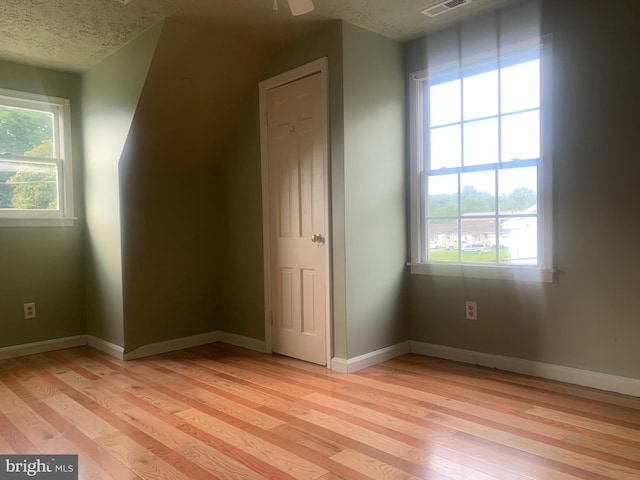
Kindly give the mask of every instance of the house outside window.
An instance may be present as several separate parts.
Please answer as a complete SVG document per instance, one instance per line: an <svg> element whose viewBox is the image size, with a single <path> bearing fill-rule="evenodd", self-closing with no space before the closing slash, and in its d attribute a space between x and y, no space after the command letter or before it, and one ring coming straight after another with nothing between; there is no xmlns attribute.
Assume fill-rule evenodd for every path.
<svg viewBox="0 0 640 480"><path fill-rule="evenodd" d="M0 226L32 226L69 225L73 223L72 161L71 156L69 100L65 99L34 94L0 89Z"/></svg>
<svg viewBox="0 0 640 480"><path fill-rule="evenodd" d="M551 39L536 37L505 44L498 27L485 29L490 33L471 43L472 54L464 56L464 44L447 57L437 52L427 70L411 74L412 146L411 172L412 273L531 280L547 282L553 281L551 243L551 133L550 108L551 90L550 73ZM477 45L493 45L486 53L477 49Z"/></svg>

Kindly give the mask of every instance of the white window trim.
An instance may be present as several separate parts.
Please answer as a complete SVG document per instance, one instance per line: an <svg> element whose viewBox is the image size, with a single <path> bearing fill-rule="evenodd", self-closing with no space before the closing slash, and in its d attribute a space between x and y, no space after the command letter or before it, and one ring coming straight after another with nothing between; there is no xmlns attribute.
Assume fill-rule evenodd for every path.
<svg viewBox="0 0 640 480"><path fill-rule="evenodd" d="M452 263L421 261L421 245L423 233L422 215L420 206L421 198L419 175L423 168L423 106L420 82L427 77L427 69L410 75L410 204L411 260L408 264L412 274L505 280L550 283L555 281L556 272L553 266L553 226L552 139L553 128L552 123L552 50L551 35L542 37L540 54L541 82L545 87L541 89L540 107L541 115L541 156L538 192L542 192L538 214L538 247L540 262L539 266L499 265L491 265L464 263Z"/></svg>
<svg viewBox="0 0 640 480"><path fill-rule="evenodd" d="M25 158L31 162L40 162L53 163L57 164L60 196L59 200L60 208L54 211L37 210L33 211L23 210L0 210L0 227L54 227L73 226L77 219L74 215L73 188L73 170L71 132L70 103L69 99L25 92L4 89L0 89L0 96L3 105L25 108L33 107L34 104L51 105L55 106L58 112L54 117L56 140L55 144L59 147L54 159L40 159L36 157Z"/></svg>

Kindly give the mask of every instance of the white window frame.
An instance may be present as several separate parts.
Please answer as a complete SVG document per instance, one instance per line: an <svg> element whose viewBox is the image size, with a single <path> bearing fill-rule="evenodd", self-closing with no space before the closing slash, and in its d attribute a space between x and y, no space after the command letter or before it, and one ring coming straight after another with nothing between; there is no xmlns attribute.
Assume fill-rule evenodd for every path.
<svg viewBox="0 0 640 480"><path fill-rule="evenodd" d="M53 130L55 150L52 158L27 157L15 156L1 156L2 160L21 160L32 163L55 164L58 174L58 210L0 209L0 227L71 226L75 224L73 194L73 178L70 109L70 103L69 99L4 89L0 89L0 105L4 106L44 111L53 113L54 126Z"/></svg>
<svg viewBox="0 0 640 480"><path fill-rule="evenodd" d="M414 274L540 282L550 283L555 281L555 272L553 264L553 216L552 204L553 200L552 157L552 48L550 35L541 38L540 51L540 80L541 84L540 113L541 124L540 135L541 146L538 179L538 266L484 264L456 262L437 262L421 258L421 246L424 242L425 220L421 205L424 198L421 179L424 162L423 134L424 130L423 94L424 90L422 86L429 72L425 70L410 74L410 196L411 250L410 272Z"/></svg>

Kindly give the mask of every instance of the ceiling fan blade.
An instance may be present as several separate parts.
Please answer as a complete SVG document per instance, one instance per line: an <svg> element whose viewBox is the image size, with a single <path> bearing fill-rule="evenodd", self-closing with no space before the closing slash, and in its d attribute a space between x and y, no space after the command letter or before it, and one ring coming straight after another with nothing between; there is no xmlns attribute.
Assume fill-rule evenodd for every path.
<svg viewBox="0 0 640 480"><path fill-rule="evenodd" d="M292 14L294 16L296 16L308 13L314 10L313 0L287 0Z"/></svg>

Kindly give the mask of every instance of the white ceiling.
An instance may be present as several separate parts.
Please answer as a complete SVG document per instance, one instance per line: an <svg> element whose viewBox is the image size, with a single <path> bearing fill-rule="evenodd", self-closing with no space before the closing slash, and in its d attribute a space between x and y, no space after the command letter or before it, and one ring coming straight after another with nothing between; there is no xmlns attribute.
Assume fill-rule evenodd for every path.
<svg viewBox="0 0 640 480"><path fill-rule="evenodd" d="M275 47L289 41L297 35L308 33L332 19L340 19L400 41L408 40L447 26L464 18L512 3L518 0L474 0L468 5L434 18L420 14L421 10L442 0L314 0L316 11L303 16L292 17L286 0L277 0L280 8L274 12L272 0L134 0L125 5L116 0L0 0L0 59L69 71L84 71L108 56L162 19L170 17L201 25L205 28L234 28L245 37L258 39Z"/></svg>

